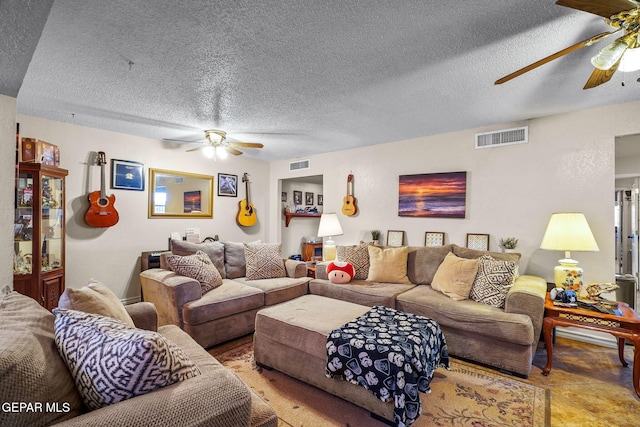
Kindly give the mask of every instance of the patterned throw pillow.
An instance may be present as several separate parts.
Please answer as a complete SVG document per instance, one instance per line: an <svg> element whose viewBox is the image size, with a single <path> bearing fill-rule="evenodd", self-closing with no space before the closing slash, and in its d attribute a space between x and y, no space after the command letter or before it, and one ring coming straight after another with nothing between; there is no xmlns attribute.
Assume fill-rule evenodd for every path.
<svg viewBox="0 0 640 427"><path fill-rule="evenodd" d="M55 343L73 378L84 403L88 409L95 410L169 385L199 375L200 371L184 352L172 342L156 332L137 329L113 318L72 310L54 309Z"/></svg>
<svg viewBox="0 0 640 427"><path fill-rule="evenodd" d="M366 280L369 274L370 262L368 247L369 243L362 242L358 245L348 246L337 246L336 251L336 256L338 261L351 263L354 266L355 272L353 279L358 280Z"/></svg>
<svg viewBox="0 0 640 427"><path fill-rule="evenodd" d="M512 261L498 261L488 255L482 255L478 260L478 272L471 288L469 295L469 299L500 308L504 308L506 297L517 276L517 264Z"/></svg>
<svg viewBox="0 0 640 427"><path fill-rule="evenodd" d="M222 278L219 272L216 268L207 254L201 251L197 251L194 255L183 256L175 255L168 255L167 260L172 270L178 274L195 279L200 282L203 294L221 285L222 283Z"/></svg>
<svg viewBox="0 0 640 427"><path fill-rule="evenodd" d="M200 250L207 254L216 268L217 268L222 278L226 278L226 275L224 263L224 244L218 241L210 242L195 243L176 239L172 239L170 247L172 254L183 256L192 255L196 253Z"/></svg>
<svg viewBox="0 0 640 427"><path fill-rule="evenodd" d="M246 278L249 280L255 280L285 277L286 273L283 260L281 256L281 245L274 243L244 243L246 263Z"/></svg>

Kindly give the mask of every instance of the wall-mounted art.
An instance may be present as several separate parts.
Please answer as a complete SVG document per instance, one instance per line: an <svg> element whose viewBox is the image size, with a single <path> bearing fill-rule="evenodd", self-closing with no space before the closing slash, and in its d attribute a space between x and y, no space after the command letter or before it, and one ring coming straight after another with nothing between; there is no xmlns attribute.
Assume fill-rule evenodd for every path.
<svg viewBox="0 0 640 427"><path fill-rule="evenodd" d="M238 179L237 175L221 173L218 173L218 196L222 196L237 197L237 185Z"/></svg>
<svg viewBox="0 0 640 427"><path fill-rule="evenodd" d="M294 205L301 205L302 203L302 191L296 190L294 190L293 193L293 201Z"/></svg>
<svg viewBox="0 0 640 427"><path fill-rule="evenodd" d="M190 191L184 192L184 213L199 212L201 211L201 193L198 189L197 191Z"/></svg>
<svg viewBox="0 0 640 427"><path fill-rule="evenodd" d="M444 246L445 234L444 232L425 232L425 242L424 246L431 247L435 247Z"/></svg>
<svg viewBox="0 0 640 427"><path fill-rule="evenodd" d="M312 192L305 192L305 204L308 205L313 205L314 203L314 193Z"/></svg>
<svg viewBox="0 0 640 427"><path fill-rule="evenodd" d="M466 246L471 249L482 250L489 251L489 239L490 235L488 234L467 233L466 238Z"/></svg>
<svg viewBox="0 0 640 427"><path fill-rule="evenodd" d="M133 190L144 191L144 165L143 163L126 160L111 159L111 188L116 189Z"/></svg>
<svg viewBox="0 0 640 427"><path fill-rule="evenodd" d="M392 230L388 230L387 233L387 246L394 246L392 247L402 246L404 243L404 237L405 233L404 231Z"/></svg>
<svg viewBox="0 0 640 427"><path fill-rule="evenodd" d="M415 217L456 218L465 218L466 208L466 172L452 172L448 173L440 173L405 175L399 176L399 195L398 216Z"/></svg>

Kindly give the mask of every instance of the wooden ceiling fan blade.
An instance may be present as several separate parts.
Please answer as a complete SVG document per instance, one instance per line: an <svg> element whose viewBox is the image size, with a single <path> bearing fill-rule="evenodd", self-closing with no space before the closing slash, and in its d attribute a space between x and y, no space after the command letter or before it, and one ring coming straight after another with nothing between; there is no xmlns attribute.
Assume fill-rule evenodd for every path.
<svg viewBox="0 0 640 427"><path fill-rule="evenodd" d="M620 12L634 9L638 6L634 1L630 0L558 0L555 4L578 10L583 11L607 18Z"/></svg>
<svg viewBox="0 0 640 427"><path fill-rule="evenodd" d="M546 57L499 79L494 84L496 85L504 83L510 80L554 60L566 55L579 49L591 45L618 31L607 32L601 33L588 39L584 40Z"/></svg>
<svg viewBox="0 0 640 427"><path fill-rule="evenodd" d="M583 88L584 90L596 87L611 80L617 69L622 59L619 59L612 67L607 70L603 70L596 68L594 70Z"/></svg>
<svg viewBox="0 0 640 427"><path fill-rule="evenodd" d="M228 145L232 147L238 147L257 148L262 148L265 146L261 143L241 142L229 142Z"/></svg>
<svg viewBox="0 0 640 427"><path fill-rule="evenodd" d="M235 149L229 146L225 146L224 149L228 152L234 155L238 156L243 154L242 151Z"/></svg>
<svg viewBox="0 0 640 427"><path fill-rule="evenodd" d="M170 142L187 143L193 143L203 141L203 139L204 138L200 137L196 139L179 139L167 138L163 138L162 141Z"/></svg>
<svg viewBox="0 0 640 427"><path fill-rule="evenodd" d="M202 150L210 146L211 145L204 145L197 147L186 150L186 152L192 152Z"/></svg>

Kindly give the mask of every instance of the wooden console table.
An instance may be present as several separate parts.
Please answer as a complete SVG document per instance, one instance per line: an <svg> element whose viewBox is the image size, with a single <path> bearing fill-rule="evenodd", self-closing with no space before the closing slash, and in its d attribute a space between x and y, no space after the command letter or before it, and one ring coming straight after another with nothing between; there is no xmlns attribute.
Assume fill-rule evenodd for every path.
<svg viewBox="0 0 640 427"><path fill-rule="evenodd" d="M617 307L622 315L612 315L586 309L555 306L547 292L545 304L545 315L543 325L544 339L547 351L547 364L543 369L543 375L549 375L552 368L553 350L552 334L556 326L580 328L613 334L617 339L618 349L618 355L623 367L627 367L628 363L624 358L625 339L631 341L634 346L633 375L633 384L636 395L640 398L640 317L631 309L627 303L619 302Z"/></svg>

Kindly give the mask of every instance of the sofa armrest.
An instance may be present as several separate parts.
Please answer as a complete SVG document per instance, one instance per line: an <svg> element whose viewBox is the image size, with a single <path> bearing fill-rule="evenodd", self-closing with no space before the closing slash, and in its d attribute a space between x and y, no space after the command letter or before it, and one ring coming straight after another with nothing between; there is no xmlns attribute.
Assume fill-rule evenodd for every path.
<svg viewBox="0 0 640 427"><path fill-rule="evenodd" d="M316 279L323 279L328 280L328 276L326 270L329 263L329 262L324 261L326 262L320 262L316 263L316 267L315 276Z"/></svg>
<svg viewBox="0 0 640 427"><path fill-rule="evenodd" d="M140 302L132 304L126 305L125 308L132 319L136 327L142 329L153 331L157 331L158 319L157 311L153 303L147 302Z"/></svg>
<svg viewBox="0 0 640 427"><path fill-rule="evenodd" d="M288 277L296 278L307 277L307 267L306 262L289 259L285 259L285 268L287 276Z"/></svg>
<svg viewBox="0 0 640 427"><path fill-rule="evenodd" d="M184 304L202 298L202 290L199 282L191 278L179 275L171 271L157 268L146 270L140 273L140 280L144 301L150 302L155 305L158 315L159 325L173 324L183 328L183 323L182 312Z"/></svg>
<svg viewBox="0 0 640 427"><path fill-rule="evenodd" d="M544 316L544 307L547 288L547 284L545 280L536 276L524 275L518 277L507 295L505 305L505 312L512 313L523 314L527 315L531 318L534 329L534 349L537 345L540 337Z"/></svg>

